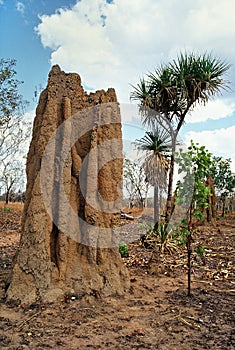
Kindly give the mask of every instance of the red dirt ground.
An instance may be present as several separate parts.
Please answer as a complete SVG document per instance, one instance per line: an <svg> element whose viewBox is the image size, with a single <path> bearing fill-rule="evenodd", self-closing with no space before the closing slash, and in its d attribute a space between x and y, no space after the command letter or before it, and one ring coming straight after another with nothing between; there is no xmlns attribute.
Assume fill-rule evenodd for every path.
<svg viewBox="0 0 235 350"><path fill-rule="evenodd" d="M4 211L0 205L0 339L1 349L42 349L77 349L81 350L90 349L120 349L133 350L137 349L184 350L197 350L201 349L228 350L235 348L235 258L235 218L229 218L218 221L216 227L201 227L196 234L195 242L202 241L206 247L205 266L199 257L193 255L192 296L187 298L187 283L186 254L184 250L179 250L178 254L158 254L156 259L151 250L145 249L138 240L129 245L130 253L129 257L123 259L129 269L131 277L131 291L122 297L110 297L102 300L98 300L91 296L79 300L72 298L65 298L53 304L34 304L27 307L6 304L4 300L4 283L11 267L13 256L17 248L20 236L20 221L22 205L12 206L12 211ZM135 219L129 229L138 230L138 219Z"/></svg>

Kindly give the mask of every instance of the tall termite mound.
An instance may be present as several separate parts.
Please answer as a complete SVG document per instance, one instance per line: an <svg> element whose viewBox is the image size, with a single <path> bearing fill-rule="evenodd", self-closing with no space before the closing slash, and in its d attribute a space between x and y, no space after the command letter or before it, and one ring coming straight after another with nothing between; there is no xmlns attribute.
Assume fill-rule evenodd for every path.
<svg viewBox="0 0 235 350"><path fill-rule="evenodd" d="M64 73L57 64L50 72L46 89L41 93L34 122L32 138L27 158L27 182L26 197L22 221L22 233L19 248L14 260L13 269L7 285L6 299L28 303L39 301L51 301L71 291L79 297L89 294L101 295L122 294L129 288L129 275L121 260L114 228L118 223L121 205L120 189L122 176L122 139L120 110L114 89L101 90L89 94L82 88L80 76L74 73Z"/></svg>

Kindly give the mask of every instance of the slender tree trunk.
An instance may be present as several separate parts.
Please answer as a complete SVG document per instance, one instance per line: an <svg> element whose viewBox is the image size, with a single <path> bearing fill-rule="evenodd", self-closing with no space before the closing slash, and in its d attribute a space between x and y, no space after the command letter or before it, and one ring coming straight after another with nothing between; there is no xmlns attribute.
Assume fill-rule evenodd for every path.
<svg viewBox="0 0 235 350"><path fill-rule="evenodd" d="M12 180L9 186L6 191L5 200L5 202L6 206L9 202L10 192L14 183L14 179L13 182Z"/></svg>
<svg viewBox="0 0 235 350"><path fill-rule="evenodd" d="M188 296L192 295L191 294L191 256L192 252L191 245L191 234L187 236L187 250L188 260L187 264L188 268Z"/></svg>
<svg viewBox="0 0 235 350"><path fill-rule="evenodd" d="M159 199L159 219L162 214L163 202L163 195L162 194L163 190L161 189L160 188Z"/></svg>
<svg viewBox="0 0 235 350"><path fill-rule="evenodd" d="M220 216L225 217L225 208L226 200L224 197L222 200L222 215Z"/></svg>
<svg viewBox="0 0 235 350"><path fill-rule="evenodd" d="M174 166L175 158L173 152L171 156L170 167L169 176L168 187L168 191L166 205L166 210L165 219L166 223L169 223L171 215L172 200L173 192L173 182L174 170Z"/></svg>
<svg viewBox="0 0 235 350"><path fill-rule="evenodd" d="M7 189L5 197L5 204L7 205L9 202L9 192Z"/></svg>
<svg viewBox="0 0 235 350"><path fill-rule="evenodd" d="M210 190L210 193L207 200L208 202L208 208L206 209L207 217L207 221L213 223L216 218L216 197L214 187L214 182L211 176L208 176L206 183Z"/></svg>
<svg viewBox="0 0 235 350"><path fill-rule="evenodd" d="M144 205L146 209L148 206L148 185L146 186L145 197L145 202Z"/></svg>
<svg viewBox="0 0 235 350"><path fill-rule="evenodd" d="M188 225L187 230L188 228L188 234L186 240L187 254L187 258L188 276L188 296L192 295L191 294L191 258L192 250L191 246L192 236L191 231L192 233L192 229L193 221L192 223L193 215L192 217L193 211L193 207L192 202L188 211Z"/></svg>
<svg viewBox="0 0 235 350"><path fill-rule="evenodd" d="M159 191L158 184L155 184L154 189L154 227L156 228L158 227L159 217Z"/></svg>
<svg viewBox="0 0 235 350"><path fill-rule="evenodd" d="M138 188L137 192L138 190L138 207L142 209L143 209L144 205L144 200L141 193L140 189Z"/></svg>
<svg viewBox="0 0 235 350"><path fill-rule="evenodd" d="M181 115L179 122L175 131L171 131L172 133L172 151L170 165L169 177L168 188L168 192L167 197L166 206L165 223L169 223L172 212L172 208L173 184L174 171L175 155L177 137L181 127L183 125L185 117L190 107L190 105L188 105L188 106L184 112L185 113Z"/></svg>
<svg viewBox="0 0 235 350"><path fill-rule="evenodd" d="M216 195L214 185L214 181L211 189L212 195L211 201L212 203L212 218L215 219L216 219L217 215L216 204Z"/></svg>

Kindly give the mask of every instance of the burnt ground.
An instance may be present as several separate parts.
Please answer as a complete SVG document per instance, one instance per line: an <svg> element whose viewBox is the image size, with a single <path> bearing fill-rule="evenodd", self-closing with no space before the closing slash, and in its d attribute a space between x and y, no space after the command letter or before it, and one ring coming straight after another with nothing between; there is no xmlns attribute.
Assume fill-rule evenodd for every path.
<svg viewBox="0 0 235 350"><path fill-rule="evenodd" d="M181 248L176 253L168 252L155 255L152 250L144 248L139 241L129 245L130 253L129 257L123 259L130 272L131 280L131 291L122 297L111 297L98 300L91 296L79 300L69 297L52 304L34 304L27 307L7 304L4 300L4 283L11 267L13 256L18 246L20 235L20 214L21 206L10 211L0 210L0 337L1 349L72 349L112 349L143 350L147 349L176 350L221 349L226 350L235 349L235 218L229 216L224 220L218 220L215 227L211 226L200 227L195 235L194 244L200 241L206 246L204 262L197 255L193 255L192 283L192 297L187 297L187 281L186 252ZM136 230L138 223L136 219L130 229Z"/></svg>

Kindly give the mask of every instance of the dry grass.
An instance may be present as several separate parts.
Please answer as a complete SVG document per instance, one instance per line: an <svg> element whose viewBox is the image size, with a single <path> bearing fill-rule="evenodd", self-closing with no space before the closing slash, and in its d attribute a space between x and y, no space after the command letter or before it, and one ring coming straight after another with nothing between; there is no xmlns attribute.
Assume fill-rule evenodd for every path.
<svg viewBox="0 0 235 350"><path fill-rule="evenodd" d="M0 201L0 210L3 210L5 208L9 208L15 212L21 213L23 210L24 203L16 202L9 202L8 205L4 205L6 204L2 201Z"/></svg>

